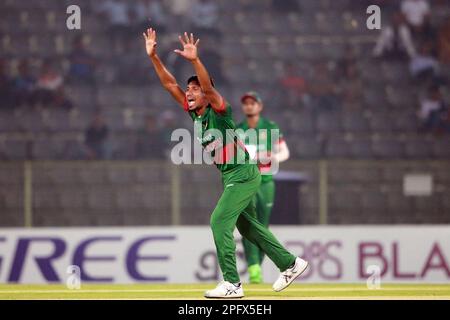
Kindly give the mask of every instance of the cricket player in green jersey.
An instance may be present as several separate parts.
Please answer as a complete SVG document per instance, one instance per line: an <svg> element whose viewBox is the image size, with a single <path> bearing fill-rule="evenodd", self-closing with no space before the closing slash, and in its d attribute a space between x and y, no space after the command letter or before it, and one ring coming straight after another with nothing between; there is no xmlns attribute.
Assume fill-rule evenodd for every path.
<svg viewBox="0 0 450 320"><path fill-rule="evenodd" d="M289 159L289 150L285 142L277 124L261 116L263 107L263 103L258 93L251 91L245 94L241 99L243 111L247 119L236 126L246 132L250 129L255 129L257 140L252 142L245 133L241 138L244 141L246 148L249 152L252 159L256 159L262 176L262 182L255 196L254 201L256 205L257 218L260 223L268 227L274 201L275 193L275 185L271 169L273 162L281 162ZM245 255L247 262L250 283L261 283L263 280L261 266L264 256L264 252L248 240L243 238L243 244ZM272 141L272 130L277 130L277 141ZM262 162L258 160L265 160ZM266 158L269 158L268 162Z"/></svg>
<svg viewBox="0 0 450 320"><path fill-rule="evenodd" d="M263 251L275 264L281 272L273 287L276 292L284 289L306 270L308 263L304 260L295 256L286 250L266 227L257 220L255 207L252 200L260 187L261 181L261 176L256 164L250 163L248 153L234 131L236 127L232 118L231 107L217 91L205 67L199 58L198 49L199 39L195 40L193 34L178 37L184 50L173 51L191 63L195 71L196 75L188 79L186 91L181 88L174 77L166 68L156 53L156 31L149 28L144 34L146 51L163 86L194 121L194 129L200 126L201 130L196 130L196 137L201 143L206 152L208 152L221 173L224 190L211 216L210 221L219 264L223 275L223 280L214 289L206 291L205 298L239 298L245 296L236 266L235 245L233 233L236 226L242 236L247 239ZM215 130L214 134L210 134L211 130Z"/></svg>

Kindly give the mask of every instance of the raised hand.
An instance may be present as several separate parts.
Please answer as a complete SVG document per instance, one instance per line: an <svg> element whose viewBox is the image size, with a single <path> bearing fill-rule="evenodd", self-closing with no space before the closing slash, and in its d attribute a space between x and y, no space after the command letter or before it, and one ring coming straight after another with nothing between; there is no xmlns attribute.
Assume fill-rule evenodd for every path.
<svg viewBox="0 0 450 320"><path fill-rule="evenodd" d="M145 32L144 31L143 35L145 39L146 50L149 57L153 57L156 53L156 44L157 46L156 37L156 31L151 28L150 28Z"/></svg>
<svg viewBox="0 0 450 320"><path fill-rule="evenodd" d="M181 43L183 47L183 51L179 50L175 50L173 51L186 59L190 61L196 60L198 57L198 46L200 39L195 40L193 34L191 33L189 37L185 31L184 35L184 39L182 36L179 36L180 43Z"/></svg>

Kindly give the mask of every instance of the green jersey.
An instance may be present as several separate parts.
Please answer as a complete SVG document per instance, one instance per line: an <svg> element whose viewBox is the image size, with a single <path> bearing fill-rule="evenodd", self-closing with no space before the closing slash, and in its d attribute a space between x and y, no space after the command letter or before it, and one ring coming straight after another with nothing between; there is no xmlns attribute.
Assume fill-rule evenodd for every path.
<svg viewBox="0 0 450 320"><path fill-rule="evenodd" d="M213 160L217 168L223 173L243 164L248 164L250 157L243 143L235 133L236 126L233 120L231 106L225 102L225 107L223 112L216 112L209 104L202 115L198 115L193 111L189 111L186 100L184 104L184 109L188 112L194 123L195 132L196 138Z"/></svg>
<svg viewBox="0 0 450 320"><path fill-rule="evenodd" d="M283 141L283 136L280 130L278 125L274 122L267 119L263 117L260 117L258 122L255 128L254 128L257 134L257 145L251 145L248 136L240 138L244 140L244 142L246 147L250 152L255 154L267 152L267 153L271 153L274 145ZM271 181L274 177L270 174L267 173L270 172L271 164L263 164L258 162L259 169L262 174L262 182ZM250 127L245 119L244 121L237 125L237 128L245 131L251 128ZM278 135L276 135L279 141L271 141L272 139L271 130L278 130Z"/></svg>

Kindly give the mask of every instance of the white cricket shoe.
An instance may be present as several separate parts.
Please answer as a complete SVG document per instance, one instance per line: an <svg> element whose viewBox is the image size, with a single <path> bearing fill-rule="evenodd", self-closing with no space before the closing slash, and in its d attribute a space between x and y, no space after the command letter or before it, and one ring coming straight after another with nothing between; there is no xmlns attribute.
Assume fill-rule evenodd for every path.
<svg viewBox="0 0 450 320"><path fill-rule="evenodd" d="M244 297L244 292L241 283L237 286L227 281L221 281L217 286L215 289L210 290L206 291L204 296L207 298L240 298Z"/></svg>
<svg viewBox="0 0 450 320"><path fill-rule="evenodd" d="M306 270L308 266L308 262L304 260L299 257L297 257L293 266L282 272L279 277L275 282L273 285L273 290L277 292L284 290L286 288L298 277Z"/></svg>

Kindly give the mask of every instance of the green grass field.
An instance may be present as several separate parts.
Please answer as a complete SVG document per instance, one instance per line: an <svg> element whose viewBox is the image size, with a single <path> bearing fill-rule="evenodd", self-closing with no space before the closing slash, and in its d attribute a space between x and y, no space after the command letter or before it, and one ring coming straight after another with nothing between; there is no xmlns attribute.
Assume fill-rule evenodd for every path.
<svg viewBox="0 0 450 320"><path fill-rule="evenodd" d="M197 299L203 299L203 293L206 289L211 288L214 284L169 284L165 285L85 285L79 290L70 290L62 285L0 285L0 300L9 299L180 299L184 300ZM443 299L450 300L450 285L398 284L382 284L381 289L369 290L362 284L298 284L292 285L284 291L280 293L273 292L269 284L259 285L247 285L243 287L246 295L245 299L257 300L262 299Z"/></svg>

